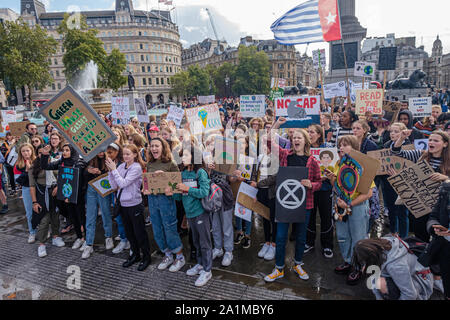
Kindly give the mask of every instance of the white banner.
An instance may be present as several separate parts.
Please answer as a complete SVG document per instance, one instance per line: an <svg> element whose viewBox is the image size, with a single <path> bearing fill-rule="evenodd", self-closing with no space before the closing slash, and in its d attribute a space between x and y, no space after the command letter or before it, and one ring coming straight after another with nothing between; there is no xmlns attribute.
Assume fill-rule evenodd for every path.
<svg viewBox="0 0 450 320"><path fill-rule="evenodd" d="M135 98L134 101L135 109L138 120L141 123L149 123L149 115L148 115L146 103L144 98Z"/></svg>
<svg viewBox="0 0 450 320"><path fill-rule="evenodd" d="M284 88L286 85L286 80L281 78L271 78L271 88Z"/></svg>
<svg viewBox="0 0 450 320"><path fill-rule="evenodd" d="M240 96L240 112L243 117L247 117L251 118L256 117L263 117L265 114L265 95L244 95Z"/></svg>
<svg viewBox="0 0 450 320"><path fill-rule="evenodd" d="M215 101L215 95L212 95L208 96L198 96L198 102L199 104L203 104L214 103Z"/></svg>
<svg viewBox="0 0 450 320"><path fill-rule="evenodd" d="M355 62L354 75L360 77L367 77L373 79L374 79L375 75L375 71L376 65L375 63L363 62Z"/></svg>
<svg viewBox="0 0 450 320"><path fill-rule="evenodd" d="M325 49L321 49L320 51L319 49L314 51L313 52L313 65L316 70L320 68L324 69L326 66L326 60Z"/></svg>
<svg viewBox="0 0 450 320"><path fill-rule="evenodd" d="M114 124L129 124L130 122L129 97L112 97L111 100L112 116Z"/></svg>
<svg viewBox="0 0 450 320"><path fill-rule="evenodd" d="M175 124L177 128L181 128L180 127L184 114L184 109L175 105L170 105L166 121L174 121Z"/></svg>
<svg viewBox="0 0 450 320"><path fill-rule="evenodd" d="M412 113L414 118L420 118L427 117L431 116L432 112L432 98L430 97L420 97L416 98L410 98L409 101L409 109Z"/></svg>
<svg viewBox="0 0 450 320"><path fill-rule="evenodd" d="M324 85L324 98L327 99L331 99L337 97L343 97L347 96L346 88L346 84L345 81L341 81L341 82Z"/></svg>
<svg viewBox="0 0 450 320"><path fill-rule="evenodd" d="M211 104L193 108L185 109L186 118L190 125L191 133L195 135L212 130L222 129L222 124L221 122L219 109L217 104Z"/></svg>

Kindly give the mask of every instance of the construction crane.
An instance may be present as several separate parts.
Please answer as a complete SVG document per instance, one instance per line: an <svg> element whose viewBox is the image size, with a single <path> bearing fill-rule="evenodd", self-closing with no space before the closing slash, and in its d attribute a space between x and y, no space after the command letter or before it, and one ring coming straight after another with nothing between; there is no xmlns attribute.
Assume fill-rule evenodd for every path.
<svg viewBox="0 0 450 320"><path fill-rule="evenodd" d="M212 16L208 8L205 8L206 12L207 12L210 19L210 20L213 30L214 33L217 41L219 41L219 39L217 31L215 26L214 23Z"/></svg>

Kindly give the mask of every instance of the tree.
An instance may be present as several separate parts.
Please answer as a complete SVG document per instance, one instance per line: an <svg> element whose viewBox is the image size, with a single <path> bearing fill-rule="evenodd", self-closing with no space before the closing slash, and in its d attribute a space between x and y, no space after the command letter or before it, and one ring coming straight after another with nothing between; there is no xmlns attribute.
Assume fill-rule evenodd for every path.
<svg viewBox="0 0 450 320"><path fill-rule="evenodd" d="M106 88L110 88L116 91L120 88L127 83L127 78L121 74L125 71L127 62L124 54L119 51L118 49L114 48L111 52L111 54L106 57L103 70L101 70L101 74L102 78L100 83L102 87Z"/></svg>
<svg viewBox="0 0 450 320"><path fill-rule="evenodd" d="M99 74L103 75L107 74L106 66L105 62L107 54L103 47L103 42L95 36L99 33L97 29L89 29L84 16L81 17L80 21L80 25L75 27L71 26L71 22L69 14L66 13L62 22L58 28L58 33L63 37L63 45L65 52L63 59L63 61L65 68L64 72L68 82L72 84L77 75L81 72L90 61L96 63L99 68Z"/></svg>
<svg viewBox="0 0 450 320"><path fill-rule="evenodd" d="M208 95L210 92L210 88L211 80L210 76L206 70L201 68L197 65L189 66L187 71L188 73L188 85L187 92L189 96L204 95Z"/></svg>
<svg viewBox="0 0 450 320"><path fill-rule="evenodd" d="M34 88L42 90L54 81L49 72L50 67L50 63L49 59L56 51L57 42L46 33L41 27L37 25L32 28L20 19L16 22L5 22L0 27L0 75L7 78L17 87L27 86L28 92L29 106L32 111L32 95Z"/></svg>
<svg viewBox="0 0 450 320"><path fill-rule="evenodd" d="M234 66L228 62L226 62L218 68L215 72L213 80L215 84L216 90L216 94L221 97L224 97L228 95L232 95L225 82L225 79L228 75L229 81L229 85L228 83L229 88L231 88L231 84L233 84L235 79L235 66Z"/></svg>
<svg viewBox="0 0 450 320"><path fill-rule="evenodd" d="M182 71L178 73L171 77L171 93L179 98L184 98L187 96L188 92L189 79L189 75L187 71Z"/></svg>
<svg viewBox="0 0 450 320"><path fill-rule="evenodd" d="M270 89L270 63L267 54L262 51L258 52L255 46L246 47L242 45L239 49L239 63L236 69L234 82L232 87L233 91L236 95L249 94L268 94Z"/></svg>
<svg viewBox="0 0 450 320"><path fill-rule="evenodd" d="M207 66L206 64L205 71L208 73L209 77L209 89L210 87L209 93L210 95L214 94L214 96L217 92L217 88L214 81L215 75L217 71L217 67L213 65L209 64Z"/></svg>

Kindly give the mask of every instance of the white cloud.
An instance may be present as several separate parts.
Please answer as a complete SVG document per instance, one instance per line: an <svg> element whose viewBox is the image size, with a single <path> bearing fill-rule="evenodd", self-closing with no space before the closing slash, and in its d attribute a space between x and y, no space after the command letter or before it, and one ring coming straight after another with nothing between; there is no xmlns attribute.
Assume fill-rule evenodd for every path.
<svg viewBox="0 0 450 320"><path fill-rule="evenodd" d="M200 30L200 29L199 27L191 26L183 26L183 28L189 32Z"/></svg>
<svg viewBox="0 0 450 320"><path fill-rule="evenodd" d="M45 6L46 10L49 10L51 6L51 1L53 0L40 0L40 2L42 2Z"/></svg>
<svg viewBox="0 0 450 320"><path fill-rule="evenodd" d="M201 10L200 8L200 16L201 20L205 21L208 20L209 20L209 16L207 12L203 7Z"/></svg>

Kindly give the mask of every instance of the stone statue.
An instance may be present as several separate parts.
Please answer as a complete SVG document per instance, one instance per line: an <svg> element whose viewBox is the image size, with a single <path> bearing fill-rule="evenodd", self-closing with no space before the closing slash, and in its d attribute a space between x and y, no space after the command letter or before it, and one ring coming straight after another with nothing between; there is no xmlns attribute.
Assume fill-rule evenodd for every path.
<svg viewBox="0 0 450 320"><path fill-rule="evenodd" d="M308 94L308 88L302 85L304 84L300 82L298 82L297 87L299 90L299 94Z"/></svg>
<svg viewBox="0 0 450 320"><path fill-rule="evenodd" d="M298 95L299 93L299 89L297 87L293 86L288 86L284 88L283 87L284 93L285 96L294 95Z"/></svg>
<svg viewBox="0 0 450 320"><path fill-rule="evenodd" d="M425 84L424 80L426 76L426 73L421 70L416 70L411 74L409 78L402 77L401 75L395 80L389 82L387 86L387 89L395 89L393 90L407 89L426 88L426 84Z"/></svg>
<svg viewBox="0 0 450 320"><path fill-rule="evenodd" d="M129 72L128 79L128 81L129 91L133 91L133 89L137 89L135 87L135 82L134 77L133 77L131 72Z"/></svg>

